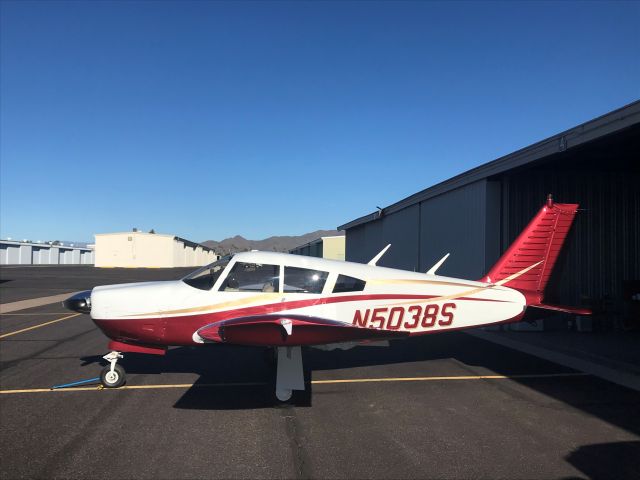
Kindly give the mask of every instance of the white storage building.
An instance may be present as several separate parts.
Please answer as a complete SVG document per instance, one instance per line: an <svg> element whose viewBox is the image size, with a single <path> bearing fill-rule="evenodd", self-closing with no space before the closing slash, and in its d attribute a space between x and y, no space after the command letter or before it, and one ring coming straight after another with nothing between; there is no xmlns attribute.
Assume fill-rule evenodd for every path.
<svg viewBox="0 0 640 480"><path fill-rule="evenodd" d="M155 268L188 267L205 265L219 259L212 249L200 244L173 235L149 233L135 231L131 232L99 234L95 234L95 267Z"/></svg>
<svg viewBox="0 0 640 480"><path fill-rule="evenodd" d="M32 242L26 241L0 240L0 265L68 265L75 264L90 265L94 263L94 250L89 246L85 247L75 246L73 244Z"/></svg>
<svg viewBox="0 0 640 480"><path fill-rule="evenodd" d="M337 236L327 236L316 239L308 243L289 250L289 253L335 260L345 260L345 235L339 235Z"/></svg>

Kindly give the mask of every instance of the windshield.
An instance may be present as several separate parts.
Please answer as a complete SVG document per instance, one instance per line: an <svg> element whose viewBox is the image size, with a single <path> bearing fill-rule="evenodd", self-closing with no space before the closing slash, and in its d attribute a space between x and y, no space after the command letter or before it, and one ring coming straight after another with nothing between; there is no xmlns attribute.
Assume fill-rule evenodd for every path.
<svg viewBox="0 0 640 480"><path fill-rule="evenodd" d="M213 286L232 258L232 255L228 255L213 263L206 265L182 278L182 281L191 286L203 290L210 290Z"/></svg>

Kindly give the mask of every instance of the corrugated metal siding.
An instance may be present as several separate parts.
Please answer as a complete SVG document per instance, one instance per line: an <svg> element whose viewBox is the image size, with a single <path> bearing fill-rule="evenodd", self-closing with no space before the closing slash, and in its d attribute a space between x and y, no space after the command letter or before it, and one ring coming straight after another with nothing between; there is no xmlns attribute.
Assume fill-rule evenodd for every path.
<svg viewBox="0 0 640 480"><path fill-rule="evenodd" d="M366 224L362 224L362 225L349 229L344 233L346 234L345 241L345 257L347 261L363 263L369 260L365 260L366 256L365 251L366 246L365 237Z"/></svg>
<svg viewBox="0 0 640 480"><path fill-rule="evenodd" d="M452 254L439 270L438 274L462 278L475 279L480 278L485 272L485 235L487 206L486 202L487 180L481 180L430 199L421 203L420 270L425 271L438 261L445 253Z"/></svg>
<svg viewBox="0 0 640 480"><path fill-rule="evenodd" d="M416 269L418 265L419 206L415 205L390 215L382 217L372 222L350 229L346 233L346 260L363 263L368 262L388 244L392 245L379 262L378 266L382 266L405 269L412 271Z"/></svg>
<svg viewBox="0 0 640 480"><path fill-rule="evenodd" d="M363 257L362 261L366 263L382 249L387 244L382 234L382 221L374 221L367 225L364 233L365 247L361 254ZM408 236L411 232L406 232Z"/></svg>
<svg viewBox="0 0 640 480"><path fill-rule="evenodd" d="M548 167L503 176L503 200L505 207L503 214L504 239L503 247L508 246L542 204L547 193L553 193L555 201L561 203L579 203L581 208L557 266L548 289L550 298L560 303L579 304L583 295L599 301L608 295L612 298L616 311L621 309L623 285L625 281L640 279L640 173L629 170L614 171L566 170L556 171Z"/></svg>
<svg viewBox="0 0 640 480"><path fill-rule="evenodd" d="M443 275L458 276L462 278L480 278L485 272L487 209L487 190L489 181L482 180L412 206L379 219L347 230L346 235L346 250L347 260L366 263L390 242L392 246L378 265L411 270L425 271L448 252L452 254L438 272Z"/></svg>
<svg viewBox="0 0 640 480"><path fill-rule="evenodd" d="M418 259L419 247L418 240L419 234L418 230L419 220L419 205L414 205L410 207L395 213L391 215L382 217L379 221L382 227L381 238L377 243L379 248L371 257L388 244L392 245L379 262L378 265L414 271L418 268Z"/></svg>

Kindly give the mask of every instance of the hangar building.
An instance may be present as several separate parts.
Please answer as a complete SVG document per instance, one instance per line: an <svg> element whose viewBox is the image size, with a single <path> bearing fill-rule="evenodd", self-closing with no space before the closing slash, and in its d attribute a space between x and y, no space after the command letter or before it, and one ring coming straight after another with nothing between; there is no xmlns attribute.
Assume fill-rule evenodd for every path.
<svg viewBox="0 0 640 480"><path fill-rule="evenodd" d="M447 252L452 254L437 273L443 275L473 279L480 279L490 268L544 203L549 192L557 203L580 203L580 209L549 284L547 299L559 304L591 306L602 314L600 323L603 329L628 327L628 322L640 323L639 303L640 295L640 100L588 122L458 175L399 201L381 210L356 219L337 228L346 230L346 260L366 263L388 243L393 245L378 265L425 272Z"/></svg>
<svg viewBox="0 0 640 480"><path fill-rule="evenodd" d="M0 265L68 265L73 264L90 265L94 263L94 250L89 246L85 247L72 244L66 244L58 242L39 242L4 240L0 240Z"/></svg>
<svg viewBox="0 0 640 480"><path fill-rule="evenodd" d="M155 268L161 268L201 266L217 260L218 256L212 249L203 245L172 235L149 233L135 231L131 232L99 234L95 234L95 267Z"/></svg>
<svg viewBox="0 0 640 480"><path fill-rule="evenodd" d="M316 257L335 260L345 260L345 235L338 235L336 236L329 236L321 237L306 244L297 247L289 251L289 253Z"/></svg>

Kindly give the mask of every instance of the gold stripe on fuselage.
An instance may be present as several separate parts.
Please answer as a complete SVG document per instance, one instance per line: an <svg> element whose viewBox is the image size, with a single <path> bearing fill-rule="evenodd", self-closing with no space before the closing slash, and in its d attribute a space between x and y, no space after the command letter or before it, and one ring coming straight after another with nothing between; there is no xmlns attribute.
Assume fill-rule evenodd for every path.
<svg viewBox="0 0 640 480"><path fill-rule="evenodd" d="M464 291L453 294L437 297L427 299L416 302L416 300L413 300L398 302L391 303L387 305L400 305L420 303L436 303L441 301L457 299L461 297L466 297L480 292L493 287L493 285L488 285L488 286L476 288L471 290ZM480 300L484 300L493 301L504 302L504 300L492 299L478 299ZM514 302L508 301L510 303Z"/></svg>
<svg viewBox="0 0 640 480"><path fill-rule="evenodd" d="M515 273L495 283L486 284L486 285L469 290L449 295L431 298L428 302L432 303L446 300L450 300L475 294L488 289L501 286L521 276L529 271L544 262L540 261ZM405 280L405 282L421 282L425 283L433 281L425 280L426 281L418 280ZM393 305L400 305L415 302L397 302ZM435 284L444 285L448 283L442 282L433 282ZM461 283L457 285L472 286L470 285ZM451 286L456 284L449 282Z"/></svg>
<svg viewBox="0 0 640 480"><path fill-rule="evenodd" d="M236 300L218 303L216 304L182 309L162 311L138 314L128 315L132 317L156 315L169 315L187 313L203 312L204 311L225 309L239 306L243 306L254 303L264 303L265 300L273 300L280 297L280 293L260 293L262 294Z"/></svg>
<svg viewBox="0 0 640 480"><path fill-rule="evenodd" d="M468 283L427 280L411 279L371 279L367 280L367 284L374 284L378 285L395 284L401 285L404 284L408 285L412 284L419 285L432 285L451 286L455 286L474 287L476 286Z"/></svg>

